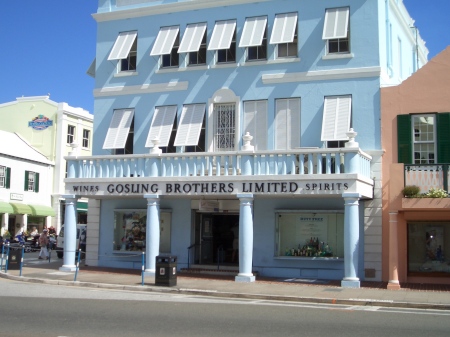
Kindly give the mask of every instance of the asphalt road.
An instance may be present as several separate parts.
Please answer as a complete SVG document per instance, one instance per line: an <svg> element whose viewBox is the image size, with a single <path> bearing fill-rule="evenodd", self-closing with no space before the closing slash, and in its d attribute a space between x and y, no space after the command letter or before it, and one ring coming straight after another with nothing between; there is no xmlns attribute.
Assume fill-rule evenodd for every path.
<svg viewBox="0 0 450 337"><path fill-rule="evenodd" d="M172 294L103 290L78 287L68 287L26 283L0 279L0 336L74 336L172 336L369 336L449 336L450 326L450 311L392 309L375 307L362 307L232 299L213 298Z"/></svg>

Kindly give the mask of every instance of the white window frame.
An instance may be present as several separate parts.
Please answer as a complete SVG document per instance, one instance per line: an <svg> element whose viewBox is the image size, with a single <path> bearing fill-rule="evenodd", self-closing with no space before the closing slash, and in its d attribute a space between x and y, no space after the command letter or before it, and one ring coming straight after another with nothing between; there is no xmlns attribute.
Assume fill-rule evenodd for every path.
<svg viewBox="0 0 450 337"><path fill-rule="evenodd" d="M244 122L243 129L243 136L248 132L253 138L251 143L256 151L261 150L267 150L267 136L268 130L267 126L268 110L268 100L257 100L255 101L245 101L243 105Z"/></svg>
<svg viewBox="0 0 450 337"><path fill-rule="evenodd" d="M206 42L207 40L206 31L201 41L200 46L198 51L188 53L188 65L191 66L205 65L207 62L207 46Z"/></svg>
<svg viewBox="0 0 450 337"><path fill-rule="evenodd" d="M171 106L161 106L155 107L155 109L150 127L145 146L150 148L154 147L153 139L157 138L159 142L157 146L165 147L169 146L169 143L174 121L175 117L176 119L177 108L176 104Z"/></svg>
<svg viewBox="0 0 450 337"><path fill-rule="evenodd" d="M158 56L170 54L172 51L176 40L179 35L179 26L170 26L166 27L161 27L154 44L152 49L149 56Z"/></svg>
<svg viewBox="0 0 450 337"><path fill-rule="evenodd" d="M118 109L114 111L105 139L103 146L103 149L120 149L125 148L126 143L130 130L134 115L134 109Z"/></svg>
<svg viewBox="0 0 450 337"><path fill-rule="evenodd" d="M90 130L86 129L83 129L83 134L82 147L85 148L89 148L90 140Z"/></svg>
<svg viewBox="0 0 450 337"><path fill-rule="evenodd" d="M216 57L215 64L236 63L236 20L223 20L216 22L211 37L210 42L207 49L216 51ZM218 55L225 53L225 57ZM220 61L223 57L224 61Z"/></svg>
<svg viewBox="0 0 450 337"><path fill-rule="evenodd" d="M287 13L276 14L270 40L270 44L277 44L277 58L298 57L298 12L291 12ZM284 46L285 53L282 52Z"/></svg>
<svg viewBox="0 0 450 337"><path fill-rule="evenodd" d="M36 172L28 171L27 170L28 176L28 191L30 192L34 192L36 189L35 183L36 183L35 179L36 175Z"/></svg>
<svg viewBox="0 0 450 337"><path fill-rule="evenodd" d="M341 95L339 96L326 96L324 99L324 105L322 126L321 141L344 141L348 140L347 132L349 131L351 119L352 105L352 95Z"/></svg>
<svg viewBox="0 0 450 337"><path fill-rule="evenodd" d="M326 54L332 54L330 55L341 54L350 54L350 7L340 7L338 8L330 8L326 9L324 23L322 39L326 41ZM336 48L331 48L331 44L337 45L336 51L333 50Z"/></svg>
<svg viewBox="0 0 450 337"><path fill-rule="evenodd" d="M244 26L239 45L239 47L246 47L246 61L254 61L267 60L267 16L261 16L255 17L247 18Z"/></svg>
<svg viewBox="0 0 450 337"><path fill-rule="evenodd" d="M174 146L197 146L202 128L205 112L206 104L189 104L183 106L182 113L180 118L180 122L178 127L176 137L174 142Z"/></svg>
<svg viewBox="0 0 450 337"><path fill-rule="evenodd" d="M214 114L214 108L215 104L228 103L233 103L235 106L235 138L234 142L235 146L234 151L237 151L240 141L240 113L240 97L236 95L233 91L227 88L223 88L216 91L208 101L207 110L208 115L206 121L207 122L206 129L206 142L205 146L208 152L215 152L214 135L215 135L214 122L215 117Z"/></svg>
<svg viewBox="0 0 450 337"><path fill-rule="evenodd" d="M412 129L412 142L413 160L414 164L433 164L437 163L437 135L436 124L437 116L434 114L414 114L411 119ZM416 128L416 121L417 119L424 124L432 124L432 132L428 130L423 130ZM423 137L424 131L426 131L427 137ZM422 154L427 154L426 158L422 158ZM433 154L433 158L430 158L429 154ZM431 122L428 121L428 118L432 118ZM432 139L430 139L429 134L432 134ZM418 154L420 158L416 158L416 154ZM416 138L421 138L420 140L416 140ZM430 152L430 146L432 149Z"/></svg>
<svg viewBox="0 0 450 337"><path fill-rule="evenodd" d="M118 72L135 72L137 64L137 31L120 32L108 57L108 61L118 60Z"/></svg>
<svg viewBox="0 0 450 337"><path fill-rule="evenodd" d="M301 113L301 98L281 98L275 100L275 150L291 150L300 147L301 139L301 127L300 123Z"/></svg>
<svg viewBox="0 0 450 337"><path fill-rule="evenodd" d="M0 188L5 188L6 186L6 182L7 168L4 166L0 166Z"/></svg>
<svg viewBox="0 0 450 337"><path fill-rule="evenodd" d="M241 36L239 47L244 48L257 46L261 46L263 41L264 33L266 29L267 23L267 16L260 16L258 17L251 17L246 19Z"/></svg>
<svg viewBox="0 0 450 337"><path fill-rule="evenodd" d="M71 144L74 143L75 139L75 133L76 127L74 125L68 124L67 133L67 144Z"/></svg>
<svg viewBox="0 0 450 337"><path fill-rule="evenodd" d="M203 38L205 35L207 25L204 21L203 23L199 23L191 24L187 25L186 29L178 49L178 53L185 53L198 52L200 48Z"/></svg>

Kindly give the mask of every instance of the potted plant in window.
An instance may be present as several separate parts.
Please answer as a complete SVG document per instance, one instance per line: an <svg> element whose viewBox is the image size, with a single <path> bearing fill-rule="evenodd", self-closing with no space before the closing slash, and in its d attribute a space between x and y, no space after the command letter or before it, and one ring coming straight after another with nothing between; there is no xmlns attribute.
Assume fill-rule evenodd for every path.
<svg viewBox="0 0 450 337"><path fill-rule="evenodd" d="M419 197L420 192L420 188L418 186L414 185L408 185L404 187L402 191L402 195L406 198L412 198Z"/></svg>

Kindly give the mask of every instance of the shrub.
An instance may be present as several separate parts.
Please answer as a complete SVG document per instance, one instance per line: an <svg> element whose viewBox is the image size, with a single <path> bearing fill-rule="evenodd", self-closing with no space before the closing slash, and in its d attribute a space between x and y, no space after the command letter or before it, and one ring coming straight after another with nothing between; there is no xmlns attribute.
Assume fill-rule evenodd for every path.
<svg viewBox="0 0 450 337"><path fill-rule="evenodd" d="M410 186L405 186L402 191L403 196L407 198L419 197L420 189L418 186L414 185L408 185Z"/></svg>
<svg viewBox="0 0 450 337"><path fill-rule="evenodd" d="M442 189L437 189L431 188L428 193L426 193L424 197L431 198L447 198L448 196L448 192Z"/></svg>

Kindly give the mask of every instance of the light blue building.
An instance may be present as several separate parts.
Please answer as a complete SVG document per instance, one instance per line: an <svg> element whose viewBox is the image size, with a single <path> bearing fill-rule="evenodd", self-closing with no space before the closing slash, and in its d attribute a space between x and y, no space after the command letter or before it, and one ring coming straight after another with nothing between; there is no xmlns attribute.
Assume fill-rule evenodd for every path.
<svg viewBox="0 0 450 337"><path fill-rule="evenodd" d="M74 233L73 207L79 197L89 197L87 264L125 268L140 268L142 251L146 255L145 269L147 275L155 275L157 254L177 255L177 268L236 269L236 281L251 282L258 275L297 278L341 279L344 287L359 287L360 280L381 280L381 202L380 87L397 84L427 62L427 50L401 0L171 0L99 0L98 12L92 16L98 22L95 68L93 157L72 156L69 163L66 196L66 222ZM65 268L73 268L70 254L65 254Z"/></svg>

